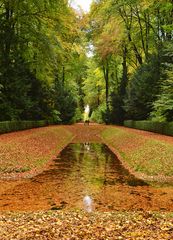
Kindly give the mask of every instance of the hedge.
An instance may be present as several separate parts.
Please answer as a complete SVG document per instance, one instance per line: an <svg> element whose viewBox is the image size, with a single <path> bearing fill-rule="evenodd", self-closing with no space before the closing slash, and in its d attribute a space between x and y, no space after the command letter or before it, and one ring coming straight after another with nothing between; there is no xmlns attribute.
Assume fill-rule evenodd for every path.
<svg viewBox="0 0 173 240"><path fill-rule="evenodd" d="M145 121L139 121L128 120L124 121L124 126L137 129L149 131L162 134L173 136L173 122L156 122L144 120Z"/></svg>
<svg viewBox="0 0 173 240"><path fill-rule="evenodd" d="M9 132L21 130L33 128L46 126L47 125L47 121L43 120L39 120L41 121L8 121L0 122L0 134Z"/></svg>

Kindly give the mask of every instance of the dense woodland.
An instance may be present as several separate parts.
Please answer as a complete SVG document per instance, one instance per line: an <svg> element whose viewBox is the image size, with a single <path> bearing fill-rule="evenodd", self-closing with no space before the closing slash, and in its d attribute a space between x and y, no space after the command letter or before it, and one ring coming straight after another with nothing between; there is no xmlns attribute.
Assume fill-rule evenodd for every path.
<svg viewBox="0 0 173 240"><path fill-rule="evenodd" d="M45 119L50 122L59 123L71 123L81 120L85 104L89 104L91 108L91 117L92 121L121 124L125 119L143 120L148 119L155 121L173 121L173 0L94 0L88 14L73 9L68 0L0 0L0 121L13 120L36 120Z"/></svg>

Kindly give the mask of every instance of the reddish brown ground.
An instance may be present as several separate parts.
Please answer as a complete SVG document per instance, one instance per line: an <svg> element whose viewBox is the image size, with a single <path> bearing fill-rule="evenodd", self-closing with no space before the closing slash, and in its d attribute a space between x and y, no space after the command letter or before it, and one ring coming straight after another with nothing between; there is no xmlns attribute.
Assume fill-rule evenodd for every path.
<svg viewBox="0 0 173 240"><path fill-rule="evenodd" d="M79 196L82 186L79 185L75 186L71 183L66 184L64 179L57 179L56 177L50 180L50 175L47 175L45 171L44 174L36 176L32 178L15 181L0 180L0 211L17 211L15 210L23 211L46 210L54 208L80 208L82 204L82 195L81 197L81 201L76 202ZM134 187L130 186L124 186L117 184L116 186L112 185L96 195L97 200L95 204L95 208L102 211L115 210L150 210L159 211L157 210L173 211L173 187L163 187L141 186ZM75 137L73 138L73 142L102 142L99 136L102 130L106 129L106 126L98 125L83 126L83 124L76 124L78 125L64 126L68 131L72 132ZM173 143L173 138L136 130L128 129L126 131L133 131L139 134L166 141ZM13 134L6 134L1 136L2 142L13 138ZM19 137L26 132L18 132L14 135ZM68 189L75 193L70 195L68 193ZM52 164L47 170L53 168L53 161Z"/></svg>
<svg viewBox="0 0 173 240"><path fill-rule="evenodd" d="M4 134L0 136L0 179L16 179L30 177L36 175L43 170L51 160L51 159L56 157L63 147L72 139L73 135L68 131L64 128L60 126L51 126L49 127L39 128L35 129L31 129L23 131Z"/></svg>

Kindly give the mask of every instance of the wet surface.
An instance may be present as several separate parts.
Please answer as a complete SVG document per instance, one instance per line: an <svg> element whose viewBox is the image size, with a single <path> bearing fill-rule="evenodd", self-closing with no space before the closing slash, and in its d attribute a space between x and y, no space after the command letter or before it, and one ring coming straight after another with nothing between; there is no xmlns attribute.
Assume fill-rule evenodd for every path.
<svg viewBox="0 0 173 240"><path fill-rule="evenodd" d="M150 186L145 182L136 178L125 169L117 158L109 149L106 145L98 143L72 143L66 147L54 161L52 165L48 170L37 176L29 180L17 181L14 186L9 183L10 187L1 191L0 202L0 210L49 210L47 209L56 210L74 208L83 209L83 199L88 195L92 201L92 209L101 211L124 210L173 210L173 191L172 187L166 187L158 188Z"/></svg>

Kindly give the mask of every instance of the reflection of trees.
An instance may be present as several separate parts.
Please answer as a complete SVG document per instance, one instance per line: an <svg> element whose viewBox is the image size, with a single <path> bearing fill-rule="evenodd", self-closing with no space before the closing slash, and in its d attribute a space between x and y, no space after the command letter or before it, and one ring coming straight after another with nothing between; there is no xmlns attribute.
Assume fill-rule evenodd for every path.
<svg viewBox="0 0 173 240"><path fill-rule="evenodd" d="M84 194L90 194L91 192L95 192L100 191L100 187L104 192L107 185L125 184L130 185L144 185L145 183L137 179L126 170L121 163L117 158L106 145L102 144L94 143L90 143L86 142L86 143L71 144L64 150L62 152L60 156L62 176L65 172L65 181L73 181L77 184L83 185Z"/></svg>

